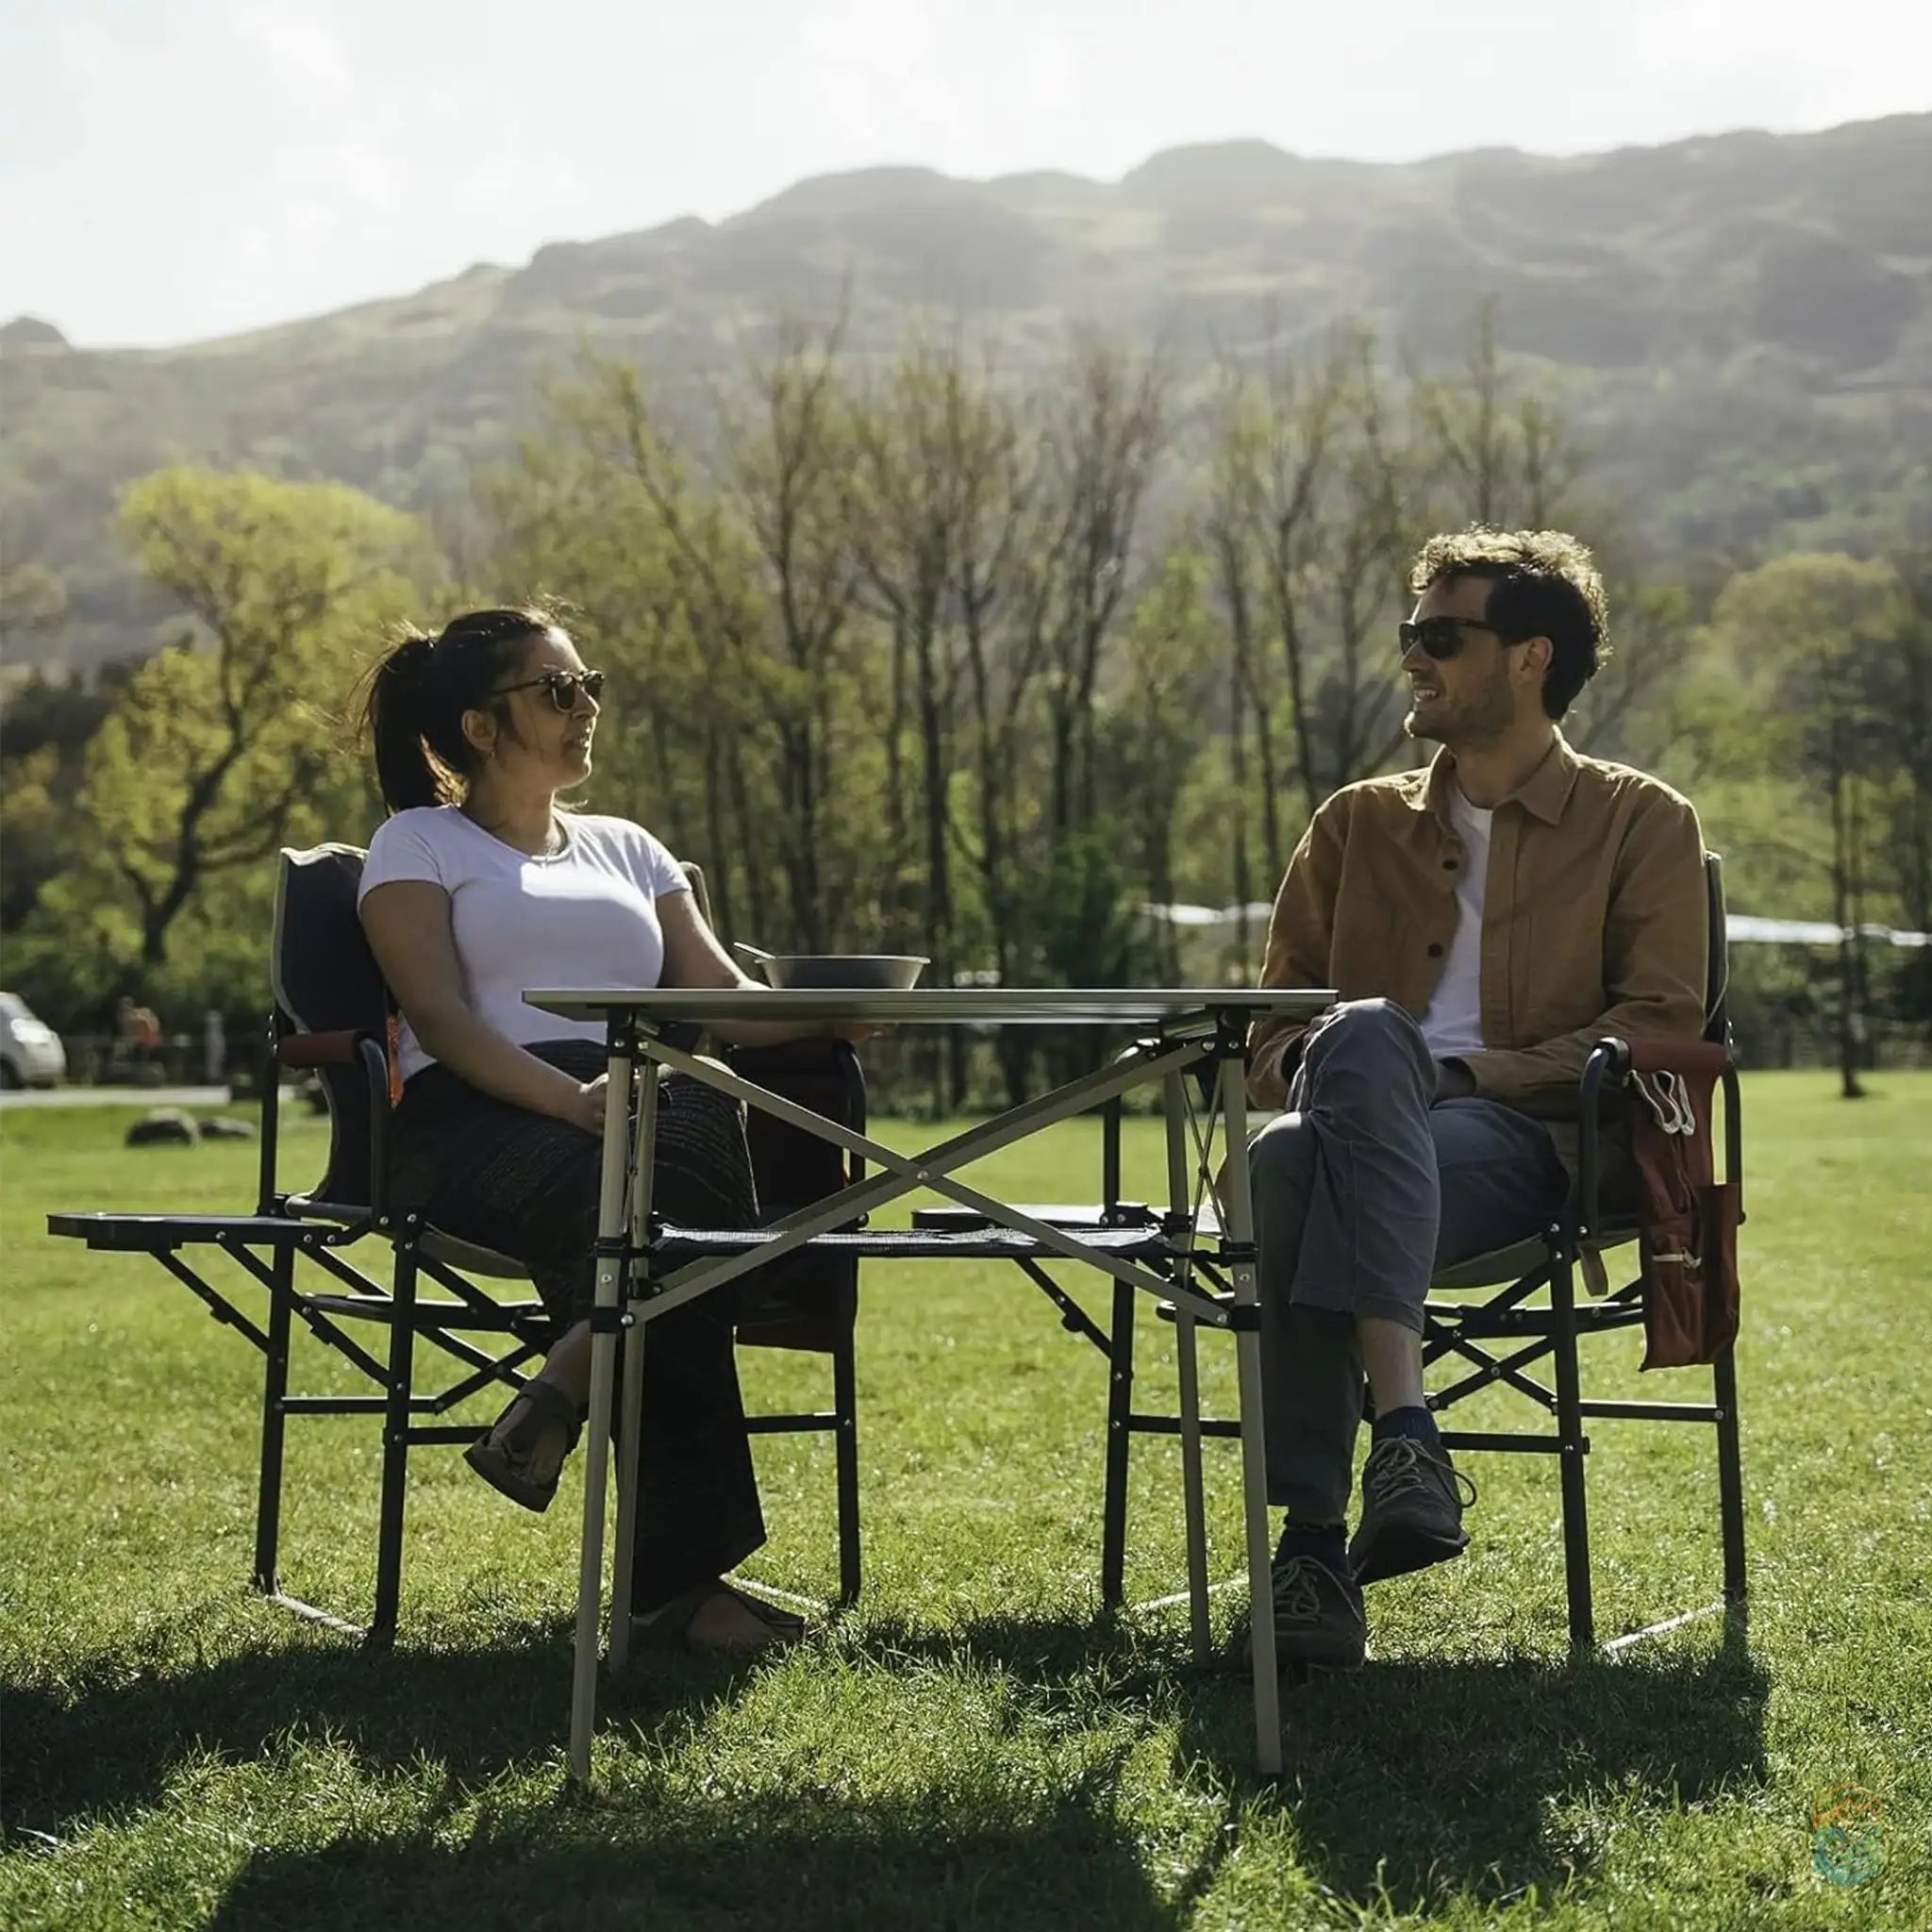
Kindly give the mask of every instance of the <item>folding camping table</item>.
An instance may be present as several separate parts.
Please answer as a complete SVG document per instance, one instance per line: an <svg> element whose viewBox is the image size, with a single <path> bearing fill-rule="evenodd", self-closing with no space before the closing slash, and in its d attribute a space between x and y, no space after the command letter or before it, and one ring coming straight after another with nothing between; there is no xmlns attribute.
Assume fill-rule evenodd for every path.
<svg viewBox="0 0 1932 1932"><path fill-rule="evenodd" d="M1207 1581L1192 1333L1196 1322L1233 1330L1237 1353L1257 1769L1266 1775L1282 1767L1268 1534L1256 1256L1246 1162L1233 1159L1218 1220L1197 1184L1217 1128L1227 1150L1246 1141L1245 1042L1251 1023L1263 1016L1310 1020L1335 1002L1332 990L1088 990L731 991L606 988L528 991L527 1002L559 1017L606 1024L608 1052L582 1546L570 1741L572 1776L588 1779L598 1673L608 1442L620 1333L626 1333L620 1471L636 1468L644 1340L651 1320L809 1244L891 1258L1034 1256L1084 1263L1170 1304L1178 1328L1190 1605L1197 1646L1207 1632ZM664 1029L737 1021L937 1026L1019 1024L1130 1029L1141 1037L1111 1062L913 1154L903 1154L668 1042ZM666 1228L651 1217L658 1075L663 1069L689 1074L856 1155L878 1172L754 1231ZM956 1178L958 1169L1156 1080L1165 1089L1169 1209L1155 1226L1067 1228ZM863 1224L873 1211L923 1188L944 1196L976 1219L972 1228L873 1230ZM626 1662L636 1485L620 1481L610 1638L612 1670ZM1190 1168L1188 1078L1206 1074L1200 1162ZM1229 1284L1225 1296L1202 1290L1196 1276Z"/></svg>

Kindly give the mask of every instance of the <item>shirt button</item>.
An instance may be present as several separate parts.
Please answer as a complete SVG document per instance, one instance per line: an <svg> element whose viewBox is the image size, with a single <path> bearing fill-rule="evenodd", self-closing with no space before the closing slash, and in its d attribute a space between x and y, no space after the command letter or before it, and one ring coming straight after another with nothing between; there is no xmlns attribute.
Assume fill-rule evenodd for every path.
<svg viewBox="0 0 1932 1932"><path fill-rule="evenodd" d="M1441 943L1431 943L1427 948L1428 957L1438 958L1442 956L1444 949Z"/></svg>

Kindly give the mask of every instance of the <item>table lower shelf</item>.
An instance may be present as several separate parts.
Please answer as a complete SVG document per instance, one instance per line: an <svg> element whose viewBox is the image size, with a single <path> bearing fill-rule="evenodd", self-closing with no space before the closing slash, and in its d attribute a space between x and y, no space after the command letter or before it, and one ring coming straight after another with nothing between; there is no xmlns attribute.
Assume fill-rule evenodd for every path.
<svg viewBox="0 0 1932 1932"><path fill-rule="evenodd" d="M1020 1231L984 1225L967 1230L899 1229L855 1229L819 1234L803 1246L810 1252L830 1252L869 1258L1059 1258L1061 1251ZM774 1244L780 1237L767 1229L699 1229L667 1225L650 1244L654 1256L668 1258L739 1255ZM1070 1236L1093 1251L1128 1258L1166 1259L1174 1253L1172 1244L1157 1226L1069 1229Z"/></svg>

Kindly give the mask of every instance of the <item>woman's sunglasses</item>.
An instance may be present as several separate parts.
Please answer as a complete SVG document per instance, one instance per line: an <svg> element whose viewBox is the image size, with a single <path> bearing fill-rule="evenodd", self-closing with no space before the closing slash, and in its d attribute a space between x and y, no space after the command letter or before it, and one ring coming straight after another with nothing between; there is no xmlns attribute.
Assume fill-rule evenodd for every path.
<svg viewBox="0 0 1932 1932"><path fill-rule="evenodd" d="M546 691L554 707L558 712L568 714L575 708L579 691L593 703L599 700L606 682L606 674L600 671L588 671L574 674L552 670L538 678L500 688L492 694L499 696L524 690L541 687Z"/></svg>
<svg viewBox="0 0 1932 1932"><path fill-rule="evenodd" d="M1443 661L1457 657L1462 646L1462 632L1467 629L1489 631L1507 645L1523 640L1506 637L1493 626L1481 621L1452 615L1438 615L1418 621L1402 621L1398 626L1401 654L1406 657L1418 646L1434 661Z"/></svg>

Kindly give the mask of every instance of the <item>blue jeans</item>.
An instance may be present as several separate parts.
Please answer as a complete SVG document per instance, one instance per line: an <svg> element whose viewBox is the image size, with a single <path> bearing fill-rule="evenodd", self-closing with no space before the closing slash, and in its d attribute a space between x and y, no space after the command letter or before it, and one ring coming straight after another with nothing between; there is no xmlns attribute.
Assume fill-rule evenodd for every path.
<svg viewBox="0 0 1932 1932"><path fill-rule="evenodd" d="M1248 1148L1257 1231L1270 1501L1299 1521L1340 1521L1350 1499L1355 1439L1362 1412L1363 1374L1355 1324L1362 1318L1394 1321L1420 1332L1429 1281L1438 1271L1537 1235L1561 1210L1568 1181L1547 1130L1531 1118L1490 1100L1436 1098L1437 1067L1414 1018L1391 1001L1347 1003L1322 1024L1308 1041L1290 1093L1290 1108L1257 1134Z"/></svg>

